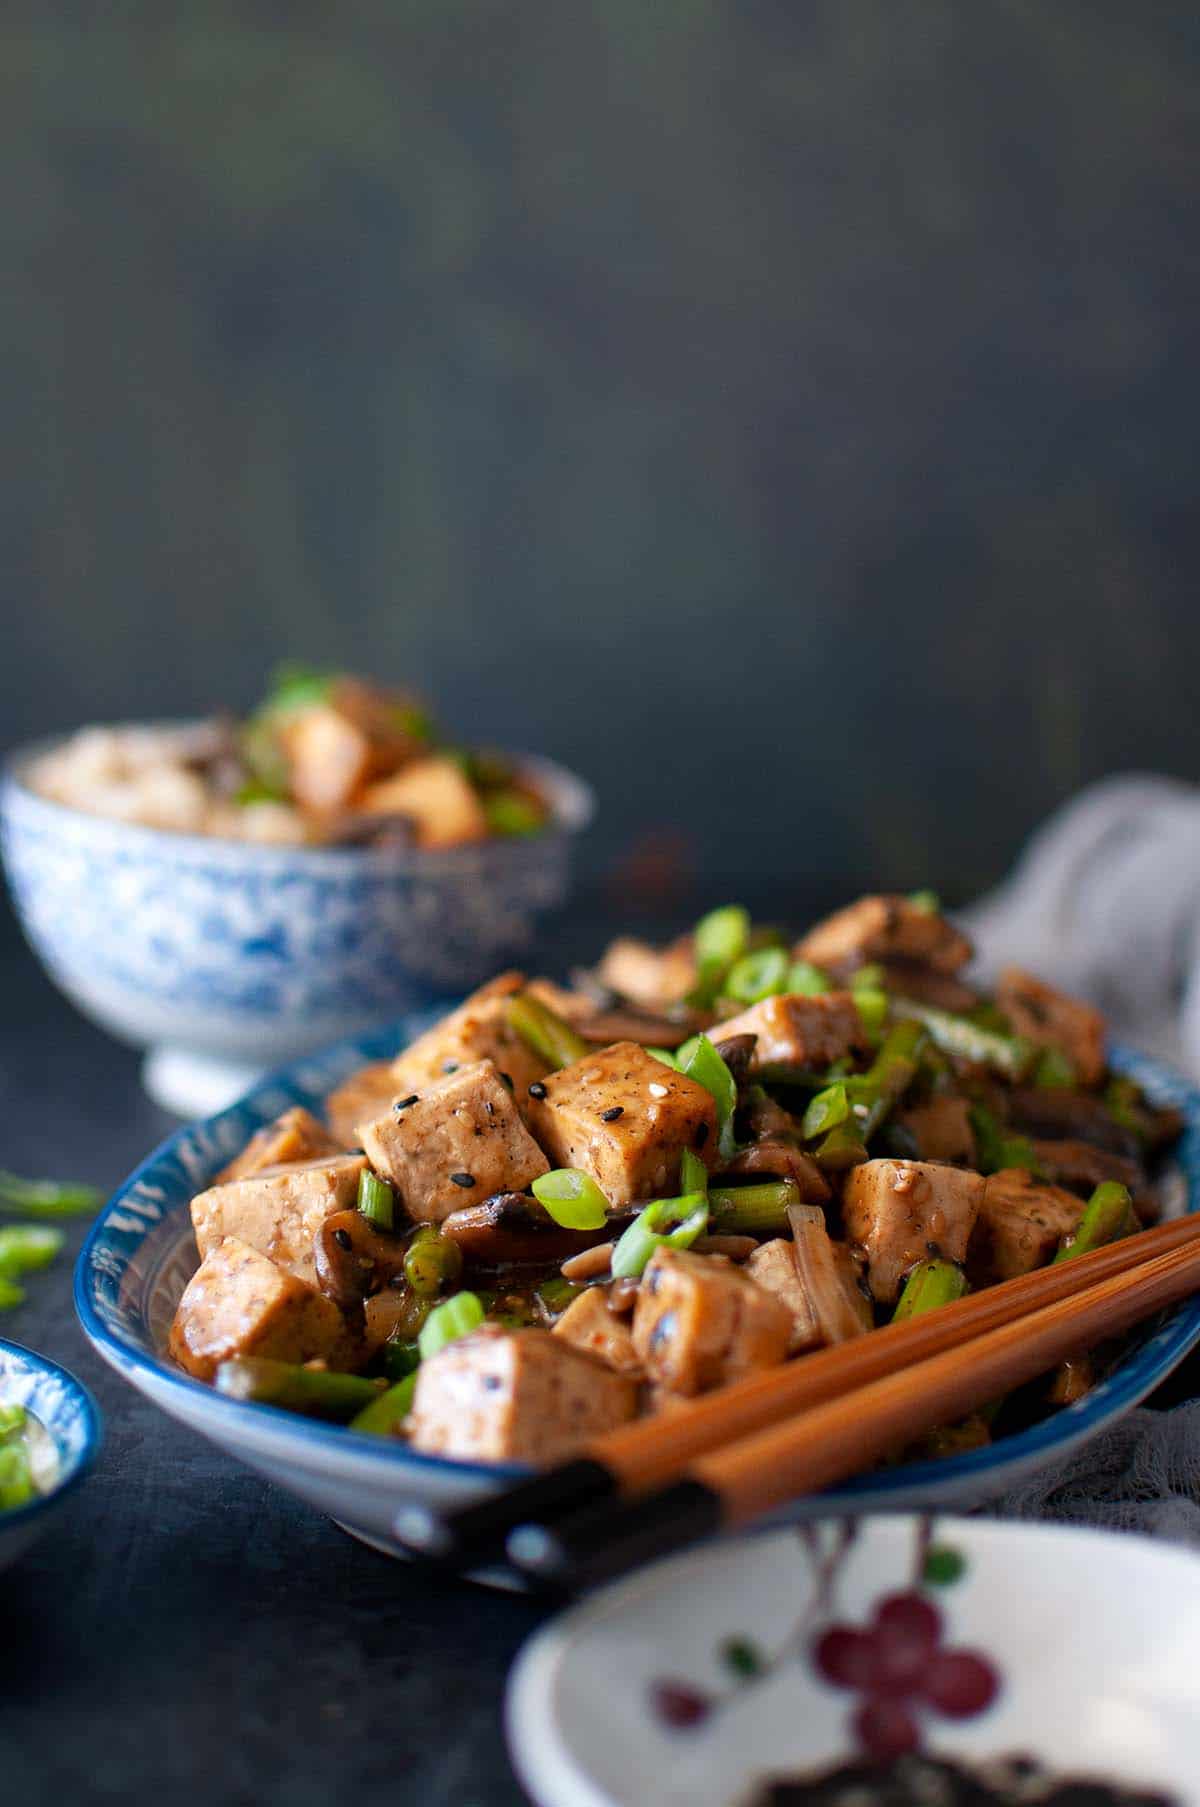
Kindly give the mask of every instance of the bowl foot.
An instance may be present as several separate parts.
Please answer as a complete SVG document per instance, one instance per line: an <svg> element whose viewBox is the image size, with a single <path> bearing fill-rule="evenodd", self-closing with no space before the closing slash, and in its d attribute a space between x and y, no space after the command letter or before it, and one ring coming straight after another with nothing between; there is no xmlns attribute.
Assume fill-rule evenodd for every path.
<svg viewBox="0 0 1200 1807"><path fill-rule="evenodd" d="M210 1116L232 1103L250 1088L263 1072L262 1065L243 1063L206 1055L168 1044L160 1044L151 1048L143 1061L141 1075L144 1090L155 1103L170 1112L187 1119Z"/></svg>

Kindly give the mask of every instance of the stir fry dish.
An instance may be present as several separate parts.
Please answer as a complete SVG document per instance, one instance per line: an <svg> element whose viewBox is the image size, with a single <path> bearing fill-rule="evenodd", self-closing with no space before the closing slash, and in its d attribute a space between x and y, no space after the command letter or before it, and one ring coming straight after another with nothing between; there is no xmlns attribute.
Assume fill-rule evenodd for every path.
<svg viewBox="0 0 1200 1807"><path fill-rule="evenodd" d="M32 787L54 801L82 811L170 831L278 844L372 844L385 841L438 850L492 838L538 834L549 822L551 811L535 781L502 754L466 749L443 739L425 708L410 696L346 675L289 666L281 669L266 700L245 722L223 717L192 725L84 729L34 764Z"/></svg>
<svg viewBox="0 0 1200 1807"><path fill-rule="evenodd" d="M1106 1065L1104 1022L1094 1009L1013 968L987 998L966 977L972 948L931 895L867 897L815 926L794 945L728 906L665 951L622 939L571 990L511 972L492 981L394 1058L359 1070L326 1099L325 1121L298 1107L263 1129L190 1207L201 1263L178 1304L170 1350L183 1369L233 1396L326 1416L439 1455L485 1462L550 1463L634 1415L667 1412L711 1389L1134 1232L1157 1213L1154 1169L1182 1125ZM922 1453L950 1453L988 1441L1023 1413L1078 1399L1111 1352L1081 1352L1035 1391L935 1434Z"/></svg>

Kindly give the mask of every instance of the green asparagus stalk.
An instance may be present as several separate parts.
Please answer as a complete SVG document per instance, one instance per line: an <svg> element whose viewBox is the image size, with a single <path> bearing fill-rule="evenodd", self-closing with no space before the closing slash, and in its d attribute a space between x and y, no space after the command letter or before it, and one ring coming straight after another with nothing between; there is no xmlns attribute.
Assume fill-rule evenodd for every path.
<svg viewBox="0 0 1200 1807"><path fill-rule="evenodd" d="M350 1429L369 1434L383 1436L400 1436L403 1425L411 1410L419 1371L415 1370L380 1394L361 1410L350 1422Z"/></svg>
<svg viewBox="0 0 1200 1807"><path fill-rule="evenodd" d="M802 1203L799 1189L793 1181L780 1181L735 1187L710 1186L708 1194L710 1210L709 1231L715 1234L771 1235L787 1232L787 1208Z"/></svg>
<svg viewBox="0 0 1200 1807"><path fill-rule="evenodd" d="M1105 1181L1096 1187L1086 1206L1078 1228L1073 1235L1065 1238L1054 1258L1056 1263L1075 1258L1137 1232L1140 1226L1133 1208L1129 1190L1119 1182Z"/></svg>
<svg viewBox="0 0 1200 1807"><path fill-rule="evenodd" d="M457 1243L450 1237L442 1235L436 1226L426 1225L418 1229L409 1244L404 1257L404 1275L413 1292L422 1297L432 1298L459 1278L463 1264L462 1253Z"/></svg>
<svg viewBox="0 0 1200 1807"><path fill-rule="evenodd" d="M910 1273L894 1313L894 1321L903 1321L935 1309L962 1297L969 1288L961 1267L938 1257L918 1264Z"/></svg>
<svg viewBox="0 0 1200 1807"><path fill-rule="evenodd" d="M968 1018L905 998L895 996L892 1000L892 1015L921 1023L938 1047L957 1058L994 1069L1013 1081L1023 1077L1036 1057L1036 1048L1023 1038L982 1027Z"/></svg>
<svg viewBox="0 0 1200 1807"><path fill-rule="evenodd" d="M871 1068L863 1075L848 1077L843 1083L850 1106L849 1115L826 1133L816 1147L815 1156L820 1165L834 1170L861 1163L868 1158L867 1145L916 1074L921 1044L926 1031L918 1021L903 1021L890 1029Z"/></svg>
<svg viewBox="0 0 1200 1807"><path fill-rule="evenodd" d="M385 1382L266 1358L235 1357L221 1363L216 1374L216 1388L230 1398L267 1404L310 1415L348 1420L378 1398Z"/></svg>
<svg viewBox="0 0 1200 1807"><path fill-rule="evenodd" d="M589 1044L562 1018L540 1000L526 993L518 993L507 1001L505 1014L509 1025L527 1046L555 1070L562 1068L583 1057L589 1052Z"/></svg>

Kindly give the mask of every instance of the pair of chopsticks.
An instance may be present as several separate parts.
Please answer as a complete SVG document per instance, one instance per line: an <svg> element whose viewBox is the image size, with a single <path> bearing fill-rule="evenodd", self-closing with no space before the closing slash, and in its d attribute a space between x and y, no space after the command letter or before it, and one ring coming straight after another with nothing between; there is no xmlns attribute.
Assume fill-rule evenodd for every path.
<svg viewBox="0 0 1200 1807"><path fill-rule="evenodd" d="M501 1561L545 1585L577 1592L717 1531L738 1528L800 1496L846 1479L940 1425L951 1422L1046 1372L1082 1346L1111 1336L1200 1290L1200 1216L1175 1220L1097 1251L1000 1284L921 1316L753 1376L664 1416L637 1421L593 1440L579 1457L470 1506L446 1513L424 1505L407 1506L397 1515L393 1534L409 1552L458 1570Z"/></svg>

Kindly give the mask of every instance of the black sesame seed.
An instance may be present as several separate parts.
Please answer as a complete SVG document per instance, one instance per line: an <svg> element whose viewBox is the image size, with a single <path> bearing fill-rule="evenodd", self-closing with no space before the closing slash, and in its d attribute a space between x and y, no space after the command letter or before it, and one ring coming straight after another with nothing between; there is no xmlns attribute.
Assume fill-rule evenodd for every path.
<svg viewBox="0 0 1200 1807"><path fill-rule="evenodd" d="M353 1245L351 1235L343 1228L334 1229L333 1236L334 1240L341 1249L349 1251Z"/></svg>
<svg viewBox="0 0 1200 1807"><path fill-rule="evenodd" d="M495 1106L493 1101L489 1099L484 1102L485 1113L490 1116L494 1115L495 1110Z"/></svg>
<svg viewBox="0 0 1200 1807"><path fill-rule="evenodd" d="M443 1061L442 1069L443 1073L448 1075L456 1072L459 1068L459 1063L451 1060Z"/></svg>
<svg viewBox="0 0 1200 1807"><path fill-rule="evenodd" d="M465 1189L473 1188L476 1183L474 1176L464 1170L451 1174L450 1179L456 1185Z"/></svg>
<svg viewBox="0 0 1200 1807"><path fill-rule="evenodd" d="M606 1123L615 1121L621 1117L624 1112L624 1107L620 1105L616 1105L606 1110L601 1113L601 1120Z"/></svg>
<svg viewBox="0 0 1200 1807"><path fill-rule="evenodd" d="M499 1075L500 1080L510 1091L514 1090L514 1082L512 1076L508 1073L500 1070Z"/></svg>
<svg viewBox="0 0 1200 1807"><path fill-rule="evenodd" d="M693 1147L698 1150L703 1148L708 1140L709 1132L709 1126L707 1122L700 1122L693 1138Z"/></svg>
<svg viewBox="0 0 1200 1807"><path fill-rule="evenodd" d="M419 1100L419 1094L411 1094L403 1098L395 1101L393 1105L393 1109L398 1112L406 1109Z"/></svg>
<svg viewBox="0 0 1200 1807"><path fill-rule="evenodd" d="M529 1090L529 1096L532 1098L544 1098L546 1095L546 1089L540 1079L535 1079Z"/></svg>

